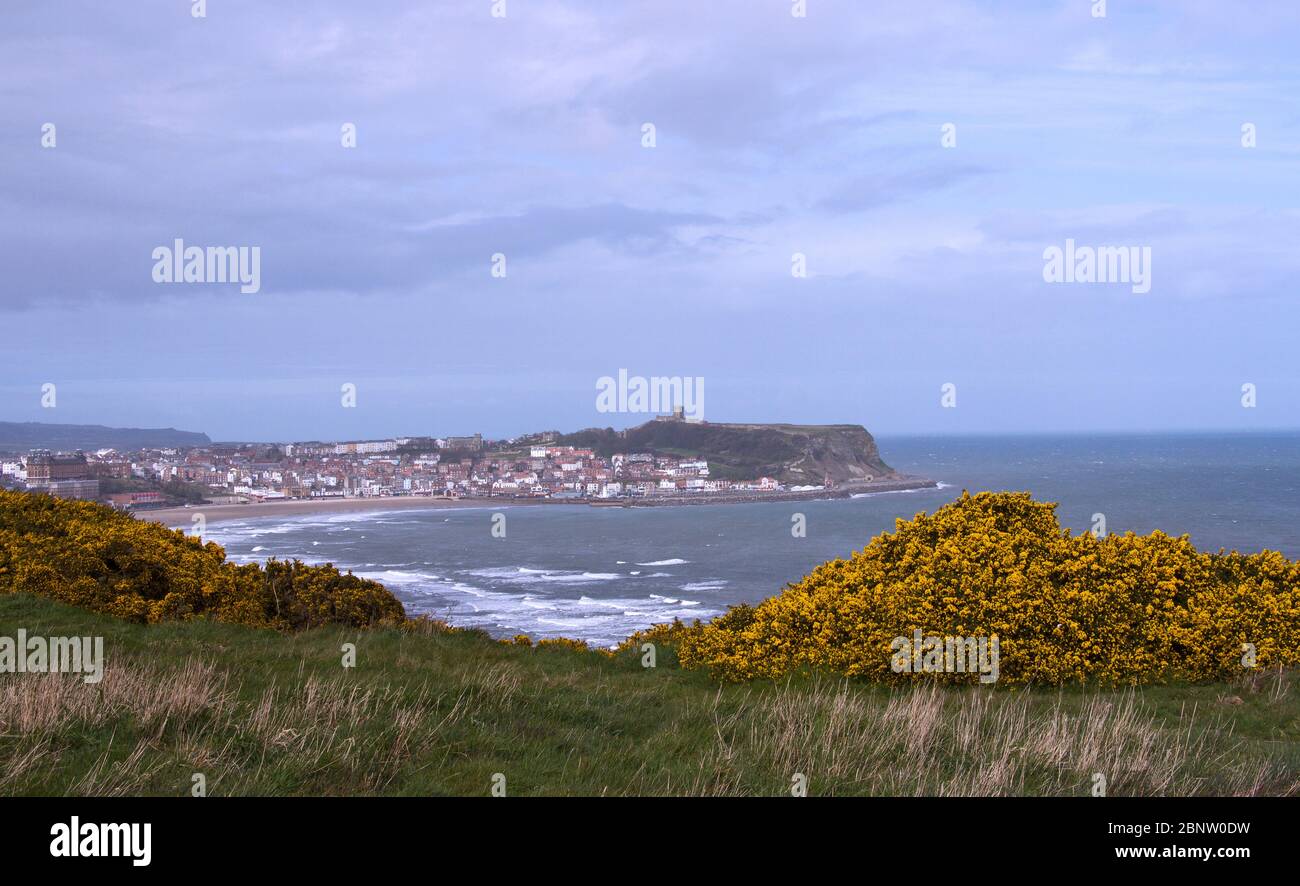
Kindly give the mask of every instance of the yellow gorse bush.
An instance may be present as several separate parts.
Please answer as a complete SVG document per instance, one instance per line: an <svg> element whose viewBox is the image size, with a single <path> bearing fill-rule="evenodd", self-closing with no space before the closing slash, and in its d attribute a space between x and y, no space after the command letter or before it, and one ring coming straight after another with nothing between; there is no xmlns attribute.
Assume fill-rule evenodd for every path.
<svg viewBox="0 0 1300 886"><path fill-rule="evenodd" d="M381 584L337 571L332 565L310 566L297 561L239 565L228 562L221 546L87 502L66 501L42 495L0 491L0 593L25 592L133 621L149 623L207 616L220 621L291 631L326 624L358 626L399 622L406 617L401 603Z"/></svg>
<svg viewBox="0 0 1300 886"><path fill-rule="evenodd" d="M1300 565L1271 550L1251 555L1199 552L1184 535L1072 536L1057 523L1054 504L1035 502L1028 493L967 493L933 514L897 521L895 532L877 535L864 550L819 566L804 579L755 607L740 605L708 624L658 626L627 641L629 646L644 639L675 643L682 666L706 669L724 681L777 677L805 667L878 681L922 680L975 681L972 674L898 674L891 667L891 640L921 630L924 635L1000 638L1001 682L1014 684L1089 681L1107 684L1219 679L1243 672L1243 644L1252 644L1258 668L1300 662Z"/></svg>

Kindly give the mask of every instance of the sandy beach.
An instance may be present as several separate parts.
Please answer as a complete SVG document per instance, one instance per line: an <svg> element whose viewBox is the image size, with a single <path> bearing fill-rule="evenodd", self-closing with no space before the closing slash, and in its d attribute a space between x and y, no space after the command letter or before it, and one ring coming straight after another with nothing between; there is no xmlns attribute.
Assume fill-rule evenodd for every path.
<svg viewBox="0 0 1300 886"><path fill-rule="evenodd" d="M510 507L521 506L593 506L590 499L517 498L505 497L452 499L420 496L310 499L236 504L214 504L140 511L134 513L138 518L175 526L191 523L194 514L202 514L207 523L263 517L280 517L332 513L384 512L417 509ZM935 482L910 476L866 484L851 484L832 490L816 490L684 496L668 496L630 501L600 502L605 506L654 507L749 503L767 501L790 501L845 498L855 495L935 487Z"/></svg>
<svg viewBox="0 0 1300 886"><path fill-rule="evenodd" d="M207 523L265 517L299 516L329 513L384 512L401 510L525 505L542 503L534 501L498 498L486 499L450 499L414 496L334 499L309 499L240 504L213 504L140 511L134 512L137 518L172 525L188 524L195 514L202 514Z"/></svg>

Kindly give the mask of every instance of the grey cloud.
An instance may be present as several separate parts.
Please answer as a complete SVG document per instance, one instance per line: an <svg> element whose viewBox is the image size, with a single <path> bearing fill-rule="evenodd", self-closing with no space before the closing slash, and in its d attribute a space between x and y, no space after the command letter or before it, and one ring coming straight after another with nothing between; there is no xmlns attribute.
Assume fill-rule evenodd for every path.
<svg viewBox="0 0 1300 886"><path fill-rule="evenodd" d="M837 184L830 195L819 201L818 207L835 212L852 212L876 208L952 187L962 182L989 174L991 170L984 167L967 164L937 166L898 173L873 176L863 176Z"/></svg>

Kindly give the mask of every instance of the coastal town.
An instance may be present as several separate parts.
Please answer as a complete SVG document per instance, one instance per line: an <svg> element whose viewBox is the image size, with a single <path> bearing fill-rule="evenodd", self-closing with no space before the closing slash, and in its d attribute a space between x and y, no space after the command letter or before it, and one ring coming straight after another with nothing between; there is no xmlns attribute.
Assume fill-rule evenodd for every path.
<svg viewBox="0 0 1300 886"><path fill-rule="evenodd" d="M368 441L267 444L218 444L189 448L163 448L124 452L113 449L67 452L34 451L0 457L4 485L71 499L99 500L125 510L143 510L193 502L224 503L413 496L449 498L512 498L609 502L723 494L778 493L786 488L771 477L735 481L711 476L707 460L637 451L600 456L591 448L557 444L553 433L506 441L490 441L477 434L463 437L404 437Z"/></svg>

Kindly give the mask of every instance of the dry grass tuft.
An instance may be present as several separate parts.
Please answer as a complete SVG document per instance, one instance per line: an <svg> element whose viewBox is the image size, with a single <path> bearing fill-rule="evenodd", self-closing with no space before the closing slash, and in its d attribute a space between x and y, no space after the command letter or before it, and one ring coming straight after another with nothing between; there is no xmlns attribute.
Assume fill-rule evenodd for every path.
<svg viewBox="0 0 1300 886"><path fill-rule="evenodd" d="M740 758L781 773L806 775L812 792L887 795L988 796L1032 794L1087 795L1100 773L1111 795L1186 795L1206 792L1205 771L1216 772L1214 792L1238 795L1298 792L1300 786L1271 763L1251 762L1230 748L1214 753L1206 736L1225 727L1218 719L1187 710L1176 725L1161 725L1132 692L1092 696L1073 712L1057 701L1046 713L1032 709L1028 692L1013 696L978 690L956 692L933 686L901 689L884 695L864 693L843 682L819 681L811 686L782 688L771 694L749 699L728 715L718 715L716 745L687 792L725 795L753 792L741 785Z"/></svg>
<svg viewBox="0 0 1300 886"><path fill-rule="evenodd" d="M203 714L219 713L231 703L225 675L216 671L211 665L191 658L180 669L160 670L135 662L119 662L105 669L102 682L87 685L79 674L24 674L0 683L0 730L6 734L30 735L61 730L71 725L100 726L122 717L130 717L147 729L160 731L168 726L185 726Z"/></svg>

